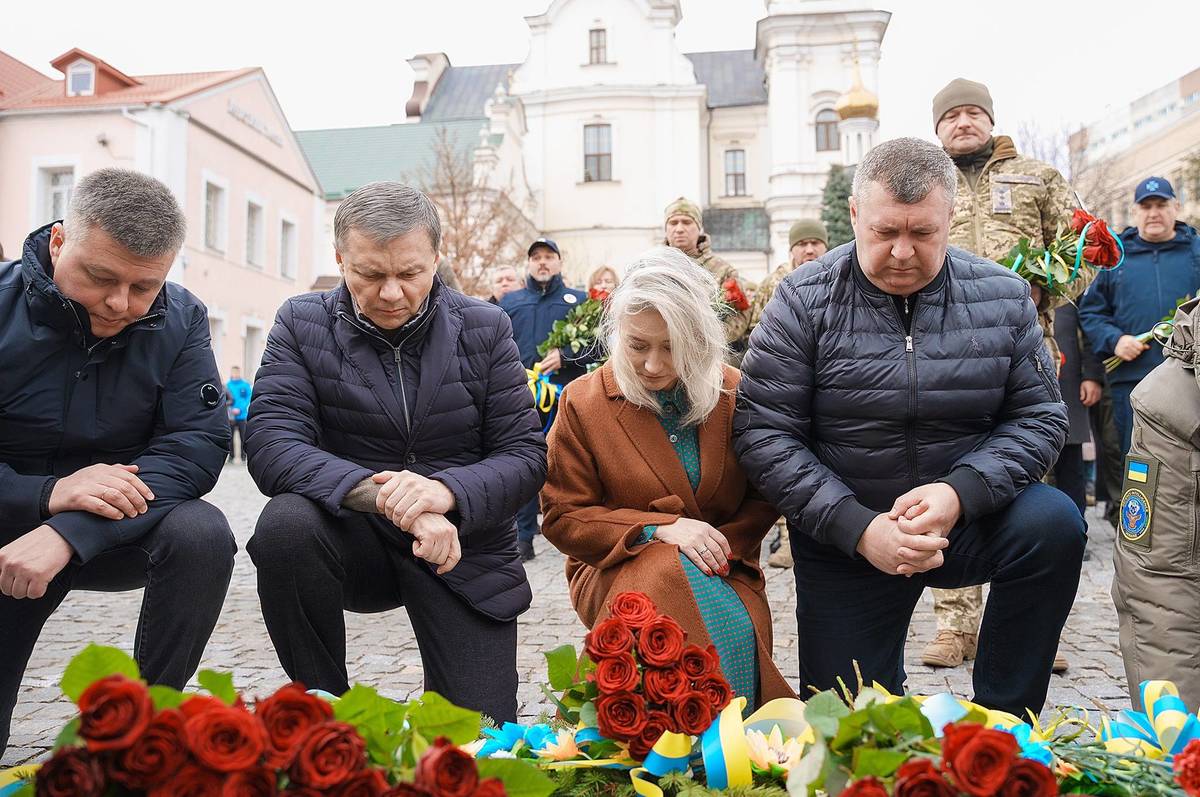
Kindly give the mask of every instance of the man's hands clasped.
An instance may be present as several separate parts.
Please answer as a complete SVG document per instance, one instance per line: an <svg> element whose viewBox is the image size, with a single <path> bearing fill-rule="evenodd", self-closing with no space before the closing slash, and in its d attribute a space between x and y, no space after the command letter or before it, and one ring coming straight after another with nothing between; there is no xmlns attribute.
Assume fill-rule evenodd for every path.
<svg viewBox="0 0 1200 797"><path fill-rule="evenodd" d="M884 573L908 576L935 569L944 563L943 550L949 545L948 536L963 513L957 492L950 485L939 482L920 486L897 498L890 512L876 516L864 531L857 548L859 554Z"/></svg>
<svg viewBox="0 0 1200 797"><path fill-rule="evenodd" d="M456 528L444 515L454 509L456 504L453 493L442 483L409 471L384 471L373 476L372 481L381 486L376 502L376 509L393 524L413 537L413 555L436 566L439 576L453 569L461 559L461 546Z"/></svg>

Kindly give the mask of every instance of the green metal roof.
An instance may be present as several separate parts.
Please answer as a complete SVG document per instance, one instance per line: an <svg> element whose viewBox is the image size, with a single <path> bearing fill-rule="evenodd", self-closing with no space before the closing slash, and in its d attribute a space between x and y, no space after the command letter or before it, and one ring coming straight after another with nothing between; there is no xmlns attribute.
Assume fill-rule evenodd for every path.
<svg viewBox="0 0 1200 797"><path fill-rule="evenodd" d="M479 132L487 122L482 117L454 121L388 125L384 126L297 131L296 136L318 179L326 200L340 199L366 183L382 180L401 180L417 183L433 165L434 149L440 131L444 129L452 144L468 158L480 141Z"/></svg>

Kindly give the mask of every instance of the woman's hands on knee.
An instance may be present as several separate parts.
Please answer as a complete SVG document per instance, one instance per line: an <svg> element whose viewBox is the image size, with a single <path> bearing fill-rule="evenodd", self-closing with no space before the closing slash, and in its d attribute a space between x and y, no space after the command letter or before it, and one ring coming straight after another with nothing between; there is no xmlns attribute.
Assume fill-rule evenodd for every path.
<svg viewBox="0 0 1200 797"><path fill-rule="evenodd" d="M723 576L729 574L729 562L733 558L730 546L725 536L710 524L689 518L682 518L672 524L658 527L653 535L655 539L678 546L680 551L703 572L710 576L715 575Z"/></svg>

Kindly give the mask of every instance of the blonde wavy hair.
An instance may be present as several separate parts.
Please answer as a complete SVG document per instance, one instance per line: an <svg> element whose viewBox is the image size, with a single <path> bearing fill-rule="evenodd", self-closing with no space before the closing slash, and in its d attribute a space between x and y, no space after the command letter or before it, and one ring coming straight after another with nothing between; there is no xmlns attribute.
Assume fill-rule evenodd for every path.
<svg viewBox="0 0 1200 797"><path fill-rule="evenodd" d="M662 409L653 392L644 387L629 359L624 341L625 319L648 310L658 312L668 328L673 366L686 393L690 410L680 419L685 426L698 426L710 415L719 400L723 383L723 358L726 352L725 331L715 308L719 288L714 277L680 250L663 246L646 251L629 265L622 281L611 295L601 322L599 338L604 341L618 386L626 399L635 405L661 415Z"/></svg>

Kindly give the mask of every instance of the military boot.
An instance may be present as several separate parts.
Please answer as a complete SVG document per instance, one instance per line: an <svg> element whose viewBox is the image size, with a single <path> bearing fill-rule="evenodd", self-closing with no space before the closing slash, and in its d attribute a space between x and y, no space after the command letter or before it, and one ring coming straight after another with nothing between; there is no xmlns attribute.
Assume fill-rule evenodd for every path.
<svg viewBox="0 0 1200 797"><path fill-rule="evenodd" d="M956 667L962 664L965 660L972 659L976 656L978 634L969 634L948 629L940 629L936 636L925 648L922 654L922 662L926 665L932 667Z"/></svg>

